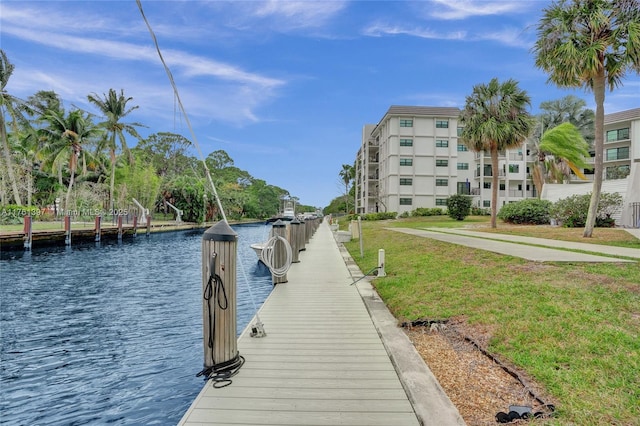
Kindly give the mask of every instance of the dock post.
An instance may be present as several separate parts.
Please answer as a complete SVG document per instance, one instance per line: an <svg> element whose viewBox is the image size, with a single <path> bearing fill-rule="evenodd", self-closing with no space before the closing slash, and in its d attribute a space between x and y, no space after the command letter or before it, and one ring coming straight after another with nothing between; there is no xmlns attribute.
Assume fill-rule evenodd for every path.
<svg viewBox="0 0 640 426"><path fill-rule="evenodd" d="M123 224L122 215L118 214L117 219L118 240L119 241L121 241L123 236Z"/></svg>
<svg viewBox="0 0 640 426"><path fill-rule="evenodd" d="M31 215L28 215L24 216L24 249L27 250L31 250L32 246L32 219Z"/></svg>
<svg viewBox="0 0 640 426"><path fill-rule="evenodd" d="M67 215L64 216L64 220L65 240L65 245L70 246L71 244L71 216L67 214Z"/></svg>
<svg viewBox="0 0 640 426"><path fill-rule="evenodd" d="M298 239L298 250L301 251L305 251L306 249L305 244L306 224L306 220L304 219L299 219L300 225L299 224Z"/></svg>
<svg viewBox="0 0 640 426"><path fill-rule="evenodd" d="M272 280L273 284L285 283L288 282L286 272L283 274L279 273L274 275L273 270L279 270L286 267L287 260L286 249L287 251L286 242L286 225L282 220L277 220L272 226L272 233L274 237L281 237L274 242L273 247L273 264L269 266L272 270Z"/></svg>
<svg viewBox="0 0 640 426"><path fill-rule="evenodd" d="M101 216L99 215L98 214L95 218L95 242L100 242L101 240Z"/></svg>
<svg viewBox="0 0 640 426"><path fill-rule="evenodd" d="M202 246L202 268L204 355L204 369L200 375L205 375L210 378L235 366L240 363L240 357L237 349L236 288L237 233L223 220L208 229L203 235Z"/></svg>
<svg viewBox="0 0 640 426"><path fill-rule="evenodd" d="M147 215L146 220L146 234L147 238L150 234L151 228L151 215Z"/></svg>
<svg viewBox="0 0 640 426"><path fill-rule="evenodd" d="M384 277L386 276L385 269L385 250L383 249L379 249L378 254L378 272L377 276L380 277Z"/></svg>
<svg viewBox="0 0 640 426"><path fill-rule="evenodd" d="M299 256L299 248L298 248L300 227L301 223L298 219L294 218L290 223L291 227L290 229L289 240L291 246L292 252L292 263L300 263Z"/></svg>
<svg viewBox="0 0 640 426"><path fill-rule="evenodd" d="M305 244L310 242L309 241L312 233L312 225L313 219L310 219L305 222Z"/></svg>
<svg viewBox="0 0 640 426"><path fill-rule="evenodd" d="M133 237L136 237L137 235L137 227L138 219L137 215L134 215L133 220Z"/></svg>

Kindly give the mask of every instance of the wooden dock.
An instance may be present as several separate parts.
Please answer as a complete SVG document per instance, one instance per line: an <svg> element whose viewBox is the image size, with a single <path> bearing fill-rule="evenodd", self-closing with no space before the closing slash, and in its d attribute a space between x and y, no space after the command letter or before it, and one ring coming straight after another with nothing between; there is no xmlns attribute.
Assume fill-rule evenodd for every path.
<svg viewBox="0 0 640 426"><path fill-rule="evenodd" d="M229 386L216 389L208 382L183 417L179 425L220 425L224 424L265 425L341 425L385 426L420 425L418 419L356 286L350 285L353 281L327 223L323 223L300 255L300 263L294 263L288 273L288 282L277 285L258 313L268 336L261 338L252 338L247 331L240 336L237 348L246 361Z"/></svg>

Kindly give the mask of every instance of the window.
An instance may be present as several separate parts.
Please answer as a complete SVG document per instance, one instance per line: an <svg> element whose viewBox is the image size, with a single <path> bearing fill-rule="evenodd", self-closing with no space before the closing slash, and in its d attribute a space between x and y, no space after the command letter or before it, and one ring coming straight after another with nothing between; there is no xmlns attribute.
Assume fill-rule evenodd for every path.
<svg viewBox="0 0 640 426"><path fill-rule="evenodd" d="M507 188L506 187L505 183L500 183L499 186L499 190L503 191Z"/></svg>
<svg viewBox="0 0 640 426"><path fill-rule="evenodd" d="M436 166L439 167L447 167L448 165L448 160L446 159L436 159Z"/></svg>
<svg viewBox="0 0 640 426"><path fill-rule="evenodd" d="M405 146L409 147L413 146L413 140L411 139L400 139L400 146Z"/></svg>
<svg viewBox="0 0 640 426"><path fill-rule="evenodd" d="M624 129L619 129L607 131L606 134L606 140L609 142L621 140L629 139L629 128L622 128Z"/></svg>
<svg viewBox="0 0 640 426"><path fill-rule="evenodd" d="M448 186L448 179L436 179L436 186Z"/></svg>
<svg viewBox="0 0 640 426"><path fill-rule="evenodd" d="M457 147L457 151L462 152L466 152L468 151L468 147L466 145L462 144L458 144Z"/></svg>
<svg viewBox="0 0 640 426"><path fill-rule="evenodd" d="M412 185L412 178L400 178L399 182L401 186L402 185Z"/></svg>
<svg viewBox="0 0 640 426"><path fill-rule="evenodd" d="M470 195L470 183L468 182L457 182L457 194L468 195Z"/></svg>
<svg viewBox="0 0 640 426"><path fill-rule="evenodd" d="M483 207L491 207L490 200L483 200Z"/></svg>
<svg viewBox="0 0 640 426"><path fill-rule="evenodd" d="M463 128L461 127L457 127L457 135L458 137L462 135Z"/></svg>
<svg viewBox="0 0 640 426"><path fill-rule="evenodd" d="M448 120L436 120L436 128L447 128L449 127L449 123Z"/></svg>
<svg viewBox="0 0 640 426"><path fill-rule="evenodd" d="M447 199L440 198L436 198L435 203L436 206L446 206L447 204Z"/></svg>
<svg viewBox="0 0 640 426"><path fill-rule="evenodd" d="M483 188L486 189L491 189L491 182L483 182Z"/></svg>
<svg viewBox="0 0 640 426"><path fill-rule="evenodd" d="M400 158L400 166L412 166L412 159L410 158Z"/></svg>
<svg viewBox="0 0 640 426"><path fill-rule="evenodd" d="M609 161L617 160L622 159L628 159L629 157L629 147L620 147L622 148L607 149L606 152L606 160Z"/></svg>
<svg viewBox="0 0 640 426"><path fill-rule="evenodd" d="M457 170L469 170L469 163L457 163Z"/></svg>
<svg viewBox="0 0 640 426"><path fill-rule="evenodd" d="M519 173L519 165L517 164L509 164L509 173Z"/></svg>
<svg viewBox="0 0 640 426"><path fill-rule="evenodd" d="M413 120L411 119L401 119L399 123L400 123L400 127L413 127Z"/></svg>
<svg viewBox="0 0 640 426"><path fill-rule="evenodd" d="M399 204L402 205L412 205L412 199L410 198L400 198L399 200Z"/></svg>
<svg viewBox="0 0 640 426"><path fill-rule="evenodd" d="M436 147L448 147L448 140L436 140Z"/></svg>

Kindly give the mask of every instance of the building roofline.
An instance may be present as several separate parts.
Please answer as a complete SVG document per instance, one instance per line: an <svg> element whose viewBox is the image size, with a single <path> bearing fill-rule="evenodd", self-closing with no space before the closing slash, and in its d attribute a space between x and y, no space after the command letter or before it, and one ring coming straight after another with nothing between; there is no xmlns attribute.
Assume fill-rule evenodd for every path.
<svg viewBox="0 0 640 426"><path fill-rule="evenodd" d="M632 109L626 110L604 115L604 123L605 125L614 123L618 122L635 120L636 119L640 119L640 108L636 108Z"/></svg>

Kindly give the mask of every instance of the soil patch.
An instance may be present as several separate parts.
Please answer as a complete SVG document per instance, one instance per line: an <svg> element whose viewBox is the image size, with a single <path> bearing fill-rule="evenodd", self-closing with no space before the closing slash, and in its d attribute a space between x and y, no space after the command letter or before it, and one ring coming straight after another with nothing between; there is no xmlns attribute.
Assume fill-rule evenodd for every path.
<svg viewBox="0 0 640 426"><path fill-rule="evenodd" d="M532 412L545 411L543 404L554 403L544 395L542 389L528 378L525 373L486 353L486 344L491 334L490 330L474 330L466 325L463 318L447 322L405 327L406 333L450 399L457 408L467 425L471 426L496 425L496 414L500 412L509 412L509 405L532 406ZM548 419L516 420L509 424L521 424L542 425L548 423Z"/></svg>

